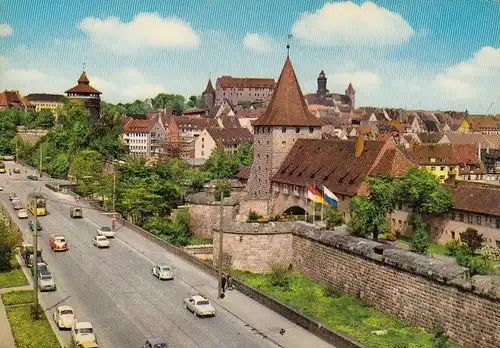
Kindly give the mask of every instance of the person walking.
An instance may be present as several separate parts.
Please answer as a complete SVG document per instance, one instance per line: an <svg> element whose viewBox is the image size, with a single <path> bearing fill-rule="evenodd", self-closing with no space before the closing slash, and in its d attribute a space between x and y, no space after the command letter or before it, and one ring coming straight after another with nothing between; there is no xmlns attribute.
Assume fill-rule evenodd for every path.
<svg viewBox="0 0 500 348"><path fill-rule="evenodd" d="M222 290L221 288L222 293L225 293L227 285L227 280L225 275L222 276L221 284Z"/></svg>

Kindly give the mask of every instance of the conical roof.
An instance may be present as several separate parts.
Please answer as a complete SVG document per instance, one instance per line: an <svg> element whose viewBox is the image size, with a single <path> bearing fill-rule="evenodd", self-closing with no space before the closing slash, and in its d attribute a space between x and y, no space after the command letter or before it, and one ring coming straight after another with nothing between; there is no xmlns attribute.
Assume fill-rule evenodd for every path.
<svg viewBox="0 0 500 348"><path fill-rule="evenodd" d="M326 78L325 74L323 70L321 70L320 75L319 73L318 79L326 79Z"/></svg>
<svg viewBox="0 0 500 348"><path fill-rule="evenodd" d="M295 74L290 58L287 57L280 76L274 91L272 98L263 115L252 124L255 126L299 126L303 127L316 126L318 127L322 125L321 121L312 115L308 108Z"/></svg>
<svg viewBox="0 0 500 348"><path fill-rule="evenodd" d="M350 82L346 90L346 94L351 94L349 93L355 92L355 91L351 83Z"/></svg>
<svg viewBox="0 0 500 348"><path fill-rule="evenodd" d="M204 92L205 93L215 93L215 89L214 89L210 78L208 81L208 83Z"/></svg>
<svg viewBox="0 0 500 348"><path fill-rule="evenodd" d="M87 76L85 71L84 70L78 80L78 83L81 84L89 84L90 81L89 80Z"/></svg>

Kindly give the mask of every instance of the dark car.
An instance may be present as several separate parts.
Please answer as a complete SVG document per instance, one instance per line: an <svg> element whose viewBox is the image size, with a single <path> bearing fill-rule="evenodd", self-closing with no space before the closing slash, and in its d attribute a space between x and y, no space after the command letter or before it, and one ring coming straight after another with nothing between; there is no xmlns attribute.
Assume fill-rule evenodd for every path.
<svg viewBox="0 0 500 348"><path fill-rule="evenodd" d="M32 219L29 223L29 228L32 232L34 229L34 222ZM37 230L42 230L42 225L41 227L40 221L37 220Z"/></svg>
<svg viewBox="0 0 500 348"><path fill-rule="evenodd" d="M164 339L158 338L152 338L148 340L147 340L145 344L144 343L143 348L168 348L168 346Z"/></svg>
<svg viewBox="0 0 500 348"><path fill-rule="evenodd" d="M31 180L37 181L38 179L38 177L34 175L28 175L27 178Z"/></svg>

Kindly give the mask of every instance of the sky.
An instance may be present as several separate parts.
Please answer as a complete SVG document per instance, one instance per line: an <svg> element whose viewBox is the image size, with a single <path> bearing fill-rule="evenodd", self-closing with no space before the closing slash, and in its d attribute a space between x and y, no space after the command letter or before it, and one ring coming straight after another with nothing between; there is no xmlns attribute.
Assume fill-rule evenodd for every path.
<svg viewBox="0 0 500 348"><path fill-rule="evenodd" d="M0 0L0 90L16 89L25 95L32 93L62 93L76 84L84 64L92 86L103 92L102 99L111 102L126 102L153 97L161 92L200 96L210 76L214 83L218 76L227 75L243 77L278 77L286 57L288 34L292 34L290 55L303 93L316 92L318 73L323 69L328 79L328 89L332 92L343 93L350 81L356 90L356 106L369 106L435 110L467 110L473 114L500 113L500 0L392 0L339 2L320 0L253 0L249 1L209 0L105 0L60 0L44 1L22 0Z"/></svg>

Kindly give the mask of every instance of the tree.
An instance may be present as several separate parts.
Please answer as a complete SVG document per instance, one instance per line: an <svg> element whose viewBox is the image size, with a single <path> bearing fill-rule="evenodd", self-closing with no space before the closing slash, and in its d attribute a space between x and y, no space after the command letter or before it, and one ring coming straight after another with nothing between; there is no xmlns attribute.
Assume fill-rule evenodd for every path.
<svg viewBox="0 0 500 348"><path fill-rule="evenodd" d="M472 255L474 255L475 254L477 250L481 249L485 241L486 241L482 234L478 233L478 231L470 227L465 231L461 233L460 234L460 239L465 245L466 251Z"/></svg>
<svg viewBox="0 0 500 348"><path fill-rule="evenodd" d="M69 174L76 178L78 189L83 195L87 196L94 192L94 186L99 179L103 166L103 160L101 154L92 150L83 150L76 155L71 161L69 170Z"/></svg>
<svg viewBox="0 0 500 348"><path fill-rule="evenodd" d="M427 252L429 244L429 239L426 224L421 215L417 214L413 216L411 224L412 224L412 237L410 241L410 249L415 252L422 254L424 254Z"/></svg>
<svg viewBox="0 0 500 348"><path fill-rule="evenodd" d="M55 123L55 119L53 114L52 113L52 112L45 110L41 110L36 117L33 128L48 129L52 128L53 127Z"/></svg>
<svg viewBox="0 0 500 348"><path fill-rule="evenodd" d="M342 225L344 221L342 213L336 208L333 207L326 210L325 214L326 226L328 229L332 229L335 227Z"/></svg>
<svg viewBox="0 0 500 348"><path fill-rule="evenodd" d="M222 194L223 196L224 197L230 197L231 193L231 187L228 181L226 180L218 180L216 183L214 193L214 197L215 199L220 201Z"/></svg>
<svg viewBox="0 0 500 348"><path fill-rule="evenodd" d="M246 142L244 142L239 145L235 153L234 154L235 160L238 164L240 166L249 166L252 164L253 160L253 149L251 144Z"/></svg>
<svg viewBox="0 0 500 348"><path fill-rule="evenodd" d="M10 262L14 254L15 250L14 248L21 243L21 236L12 229L2 220L0 223L0 270L8 270L12 267Z"/></svg>
<svg viewBox="0 0 500 348"><path fill-rule="evenodd" d="M197 96L194 95L190 96L186 104L187 107L190 108L200 108L205 107L204 101L202 96Z"/></svg>
<svg viewBox="0 0 500 348"><path fill-rule="evenodd" d="M184 110L185 100L184 96L180 95L160 93L156 97L151 100L153 108L156 109L163 109L167 107L172 107L176 115L182 115Z"/></svg>

